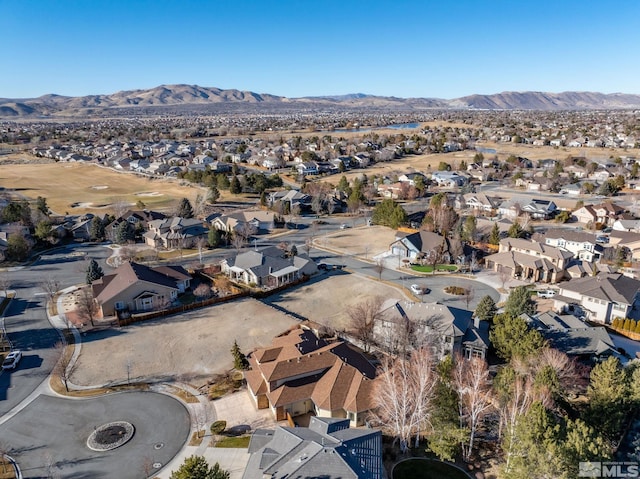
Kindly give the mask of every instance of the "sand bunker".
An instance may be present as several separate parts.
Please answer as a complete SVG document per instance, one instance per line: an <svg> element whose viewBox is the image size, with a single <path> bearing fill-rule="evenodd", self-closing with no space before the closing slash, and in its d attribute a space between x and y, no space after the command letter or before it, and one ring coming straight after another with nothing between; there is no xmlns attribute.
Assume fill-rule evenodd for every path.
<svg viewBox="0 0 640 479"><path fill-rule="evenodd" d="M154 197L162 196L165 194L158 192L139 192L141 193L136 193L135 196Z"/></svg>
<svg viewBox="0 0 640 479"><path fill-rule="evenodd" d="M110 187L107 185L94 185L89 188L96 190L102 190L107 189Z"/></svg>

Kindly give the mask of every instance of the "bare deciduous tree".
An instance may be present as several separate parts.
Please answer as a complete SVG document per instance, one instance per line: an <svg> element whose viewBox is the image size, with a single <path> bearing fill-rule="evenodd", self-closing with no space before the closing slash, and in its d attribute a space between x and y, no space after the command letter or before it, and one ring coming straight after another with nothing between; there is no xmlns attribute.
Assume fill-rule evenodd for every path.
<svg viewBox="0 0 640 479"><path fill-rule="evenodd" d="M83 321L87 320L94 326L94 321L99 311L98 305L94 299L91 287L84 287L79 291L78 298L77 312L79 316Z"/></svg>
<svg viewBox="0 0 640 479"><path fill-rule="evenodd" d="M48 276L42 281L41 286L46 295L51 302L54 298L57 292L60 288L60 284L58 280L49 276Z"/></svg>
<svg viewBox="0 0 640 479"><path fill-rule="evenodd" d="M400 441L400 448L403 453L407 451L412 438L414 437L417 445L420 434L430 422L437 379L435 368L437 362L429 348L413 351L410 358L398 358L394 360L388 359L383 362L383 370L375 387L374 399L376 407L376 418L386 431Z"/></svg>
<svg viewBox="0 0 640 479"><path fill-rule="evenodd" d="M473 286L468 286L470 287L464 288L463 300L464 299L467 311L468 310L469 310L470 303L472 302L475 296L475 292Z"/></svg>
<svg viewBox="0 0 640 479"><path fill-rule="evenodd" d="M201 283L194 289L193 293L197 298L201 300L205 300L211 297L213 293L211 288L208 284L202 283Z"/></svg>
<svg viewBox="0 0 640 479"><path fill-rule="evenodd" d="M72 356L71 351L67 351L67 347L66 343L62 341L55 342L54 348L58 355L58 360L54 368L54 373L59 376L65 386L66 391L69 392L68 381L70 377L72 372L72 368L70 367Z"/></svg>
<svg viewBox="0 0 640 479"><path fill-rule="evenodd" d="M11 283L10 279L5 275L7 274L0 274L0 289L3 293L4 297L7 297L9 289L11 288Z"/></svg>
<svg viewBox="0 0 640 479"><path fill-rule="evenodd" d="M361 341L366 352L368 352L375 341L374 335L375 326L380 316L383 299L379 296L374 296L352 306L347 309L347 313L350 319L350 329L352 334Z"/></svg>
<svg viewBox="0 0 640 479"><path fill-rule="evenodd" d="M112 208L116 219L123 217L125 214L129 209L129 203L123 200L118 200L112 204Z"/></svg>
<svg viewBox="0 0 640 479"><path fill-rule="evenodd" d="M385 268L383 259L377 259L374 265L374 269L377 274L378 274L379 280L381 280L382 274Z"/></svg>
<svg viewBox="0 0 640 479"><path fill-rule="evenodd" d="M478 357L467 360L461 357L456 357L453 378L453 386L459 397L459 410L461 425L469 429L469 442L462 445L464 459L469 460L473 449L475 436L479 425L484 415L488 413L492 406L492 395L489 371L486 362Z"/></svg>

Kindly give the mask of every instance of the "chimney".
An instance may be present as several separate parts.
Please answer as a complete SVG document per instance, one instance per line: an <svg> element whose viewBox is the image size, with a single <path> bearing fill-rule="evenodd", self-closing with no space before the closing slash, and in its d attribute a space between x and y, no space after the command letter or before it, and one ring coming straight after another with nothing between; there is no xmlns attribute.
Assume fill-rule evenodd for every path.
<svg viewBox="0 0 640 479"><path fill-rule="evenodd" d="M474 321L473 322L475 330L480 328L480 321L479 317L475 316L474 317Z"/></svg>

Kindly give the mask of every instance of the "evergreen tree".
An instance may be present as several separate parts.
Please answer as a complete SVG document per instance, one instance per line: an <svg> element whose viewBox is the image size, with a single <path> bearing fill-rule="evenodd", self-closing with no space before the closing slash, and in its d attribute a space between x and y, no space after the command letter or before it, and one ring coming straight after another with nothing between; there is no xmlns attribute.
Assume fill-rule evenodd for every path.
<svg viewBox="0 0 640 479"><path fill-rule="evenodd" d="M491 231L489 239L489 243L493 245L499 245L500 241L500 232L499 227L497 223L494 223L494 225Z"/></svg>
<svg viewBox="0 0 640 479"><path fill-rule="evenodd" d="M213 204L217 202L218 201L220 197L220 193L216 185L212 185L209 189L209 194L208 199L209 203Z"/></svg>
<svg viewBox="0 0 640 479"><path fill-rule="evenodd" d="M590 424L614 444L619 440L627 410L627 406L630 390L625 370L621 367L617 358L612 356L598 364L592 369L587 394L589 407L588 416Z"/></svg>
<svg viewBox="0 0 640 479"><path fill-rule="evenodd" d="M114 238L117 243L123 244L134 240L134 234L133 230L131 226L127 221L122 221L118 226L115 232L115 236Z"/></svg>
<svg viewBox="0 0 640 479"><path fill-rule="evenodd" d="M36 202L36 206L37 210L47 217L50 216L50 213L46 198L44 197L38 196Z"/></svg>
<svg viewBox="0 0 640 479"><path fill-rule="evenodd" d="M477 224L476 218L471 215L466 217L463 227L462 232L462 237L465 241L472 242L475 240Z"/></svg>
<svg viewBox="0 0 640 479"><path fill-rule="evenodd" d="M626 318L624 322L623 329L625 331L630 331L630 319L628 318Z"/></svg>
<svg viewBox="0 0 640 479"><path fill-rule="evenodd" d="M190 202L187 198L182 198L176 212L176 217L187 218L194 218L194 213L193 208Z"/></svg>
<svg viewBox="0 0 640 479"><path fill-rule="evenodd" d="M388 226L392 228L397 228L407 223L407 215L404 209L392 199L385 199L374 208L372 216L372 222L376 224Z"/></svg>
<svg viewBox="0 0 640 479"><path fill-rule="evenodd" d="M507 361L514 357L524 358L532 354L546 346L546 342L542 336L537 330L529 328L525 320L520 317L514 317L508 314L500 314L495 316L492 327L490 331L490 340L498 355Z"/></svg>
<svg viewBox="0 0 640 479"><path fill-rule="evenodd" d="M519 316L524 313L529 314L535 314L535 305L531 298L529 289L525 286L519 286L512 290L505 304L504 312L514 317Z"/></svg>
<svg viewBox="0 0 640 479"><path fill-rule="evenodd" d="M226 174L221 173L217 175L217 187L221 190L228 190L230 187L230 182Z"/></svg>
<svg viewBox="0 0 640 479"><path fill-rule="evenodd" d="M249 363L247 359L245 354L241 351L238 345L235 339L231 350L234 360L234 368L238 370L245 370L249 368Z"/></svg>
<svg viewBox="0 0 640 479"><path fill-rule="evenodd" d="M522 227L518 221L517 221L512 224L507 233L510 238L522 238L526 236L526 232Z"/></svg>
<svg viewBox="0 0 640 479"><path fill-rule="evenodd" d="M104 275L102 268L99 265L96 260L92 259L91 260L86 270L86 280L87 284L91 284L95 281L103 277Z"/></svg>
<svg viewBox="0 0 640 479"><path fill-rule="evenodd" d="M203 456L197 456L193 455L185 459L182 465L175 471L171 473L170 479L229 479L230 475L228 471L221 469L217 461L211 468Z"/></svg>
<svg viewBox="0 0 640 479"><path fill-rule="evenodd" d="M260 196L260 205L264 207L268 206L267 205L267 196L266 191L262 191L261 195Z"/></svg>
<svg viewBox="0 0 640 479"><path fill-rule="evenodd" d="M208 231L208 244L211 248L215 248L219 247L220 244L222 239L221 232L216 228L212 226L211 226Z"/></svg>
<svg viewBox="0 0 640 479"><path fill-rule="evenodd" d="M13 260L21 261L26 259L30 251L30 246L29 244L22 234L17 233L9 235L7 242L7 249L6 253L8 259Z"/></svg>
<svg viewBox="0 0 640 479"><path fill-rule="evenodd" d="M481 299L476 307L474 315L482 321L491 322L497 312L497 308L495 303L491 296L487 295Z"/></svg>
<svg viewBox="0 0 640 479"><path fill-rule="evenodd" d="M98 216L94 216L91 222L90 229L89 233L92 240L96 241L100 241L104 240L105 236L105 229L104 225L102 221Z"/></svg>
<svg viewBox="0 0 640 479"><path fill-rule="evenodd" d="M239 180L237 176L234 175L231 181L230 186L230 192L235 195L239 194L242 192L242 188Z"/></svg>

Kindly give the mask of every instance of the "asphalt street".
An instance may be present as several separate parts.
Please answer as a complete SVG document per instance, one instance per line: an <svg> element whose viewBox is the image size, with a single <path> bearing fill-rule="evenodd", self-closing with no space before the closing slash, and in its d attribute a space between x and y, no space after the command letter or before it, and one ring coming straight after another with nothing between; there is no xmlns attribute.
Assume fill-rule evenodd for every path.
<svg viewBox="0 0 640 479"><path fill-rule="evenodd" d="M13 347L23 351L23 359L15 370L0 372L0 418L30 395L48 376L56 363L57 355L54 345L60 340L59 334L49 323L46 312L47 297L42 287L43 281L48 277L58 279L61 289L85 281L86 258L93 258L99 261L105 271L111 270L103 261L110 253L105 247L92 245L78 245L44 255L31 266L1 273L7 276L10 282L10 287L16 294L5 314L5 329Z"/></svg>
<svg viewBox="0 0 640 479"><path fill-rule="evenodd" d="M71 399L41 395L15 416L0 426L0 436L11 449L10 453L18 462L24 478L44 478L48 477L96 479L100 478L123 479L147 477L168 463L180 450L188 438L190 430L189 414L183 404L167 395L150 392L128 392L111 394L91 399ZM134 426L135 432L131 440L119 448L105 452L94 452L87 447L87 439L96 427L113 421L126 421ZM157 466L145 471L145 467L151 467L153 463Z"/></svg>

